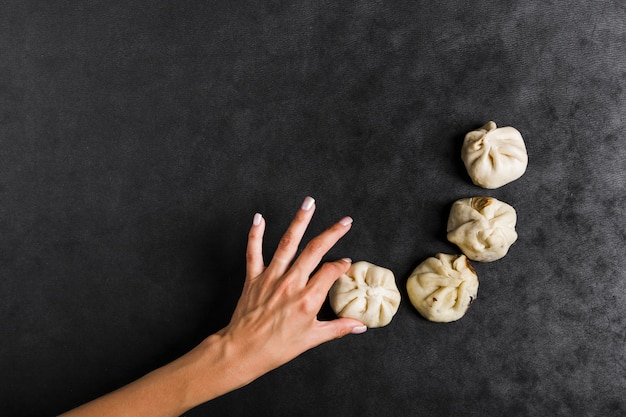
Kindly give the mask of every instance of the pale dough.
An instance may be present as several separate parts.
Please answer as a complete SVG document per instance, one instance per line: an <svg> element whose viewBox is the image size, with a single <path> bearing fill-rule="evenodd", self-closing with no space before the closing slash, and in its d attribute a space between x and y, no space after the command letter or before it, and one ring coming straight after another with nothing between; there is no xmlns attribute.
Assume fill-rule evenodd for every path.
<svg viewBox="0 0 626 417"><path fill-rule="evenodd" d="M468 173L474 184L484 188L493 189L500 187L517 179L523 175L527 167L528 161L527 151L522 136L518 130L510 126L498 128L494 122L490 121L482 127L466 134L462 148L461 155Z"/></svg>
<svg viewBox="0 0 626 417"><path fill-rule="evenodd" d="M390 270L364 261L360 261L353 264L347 273L341 276L332 286L329 293L330 306L338 316L352 318L360 321L370 328L381 327L389 324L399 307L401 296L396 284L394 273Z"/></svg>
<svg viewBox="0 0 626 417"><path fill-rule="evenodd" d="M470 305L477 298L478 284L478 278L472 266L464 255L452 255L440 253L433 257L429 257L414 270L407 281L407 290L411 303L425 319L435 322L451 322L462 318Z"/></svg>
<svg viewBox="0 0 626 417"><path fill-rule="evenodd" d="M447 237L449 241L457 245L467 257L473 260L484 262L490 262L504 257L512 244L516 241L518 236L515 230L517 216L514 208L508 204L491 197L474 197L457 200L452 206L447 225Z"/></svg>

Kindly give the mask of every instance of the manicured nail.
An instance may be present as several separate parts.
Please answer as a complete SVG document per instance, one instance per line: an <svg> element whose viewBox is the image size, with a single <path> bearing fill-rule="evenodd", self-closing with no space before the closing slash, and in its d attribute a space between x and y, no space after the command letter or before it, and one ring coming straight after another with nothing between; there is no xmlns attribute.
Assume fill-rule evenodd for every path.
<svg viewBox="0 0 626 417"><path fill-rule="evenodd" d="M253 218L253 225L256 226L260 224L262 217L262 216L260 213L256 213Z"/></svg>
<svg viewBox="0 0 626 417"><path fill-rule="evenodd" d="M338 222L342 225L345 226L346 226L352 223L353 223L353 219L351 217L347 216L343 218Z"/></svg>
<svg viewBox="0 0 626 417"><path fill-rule="evenodd" d="M341 260L347 263L352 263L352 259L350 258L342 258Z"/></svg>
<svg viewBox="0 0 626 417"><path fill-rule="evenodd" d="M363 325L359 326L357 326L352 329L351 334L361 334L367 331L367 326Z"/></svg>
<svg viewBox="0 0 626 417"><path fill-rule="evenodd" d="M310 210L315 202L315 200L311 197L307 196L309 197L306 197L301 206L301 209L306 211Z"/></svg>

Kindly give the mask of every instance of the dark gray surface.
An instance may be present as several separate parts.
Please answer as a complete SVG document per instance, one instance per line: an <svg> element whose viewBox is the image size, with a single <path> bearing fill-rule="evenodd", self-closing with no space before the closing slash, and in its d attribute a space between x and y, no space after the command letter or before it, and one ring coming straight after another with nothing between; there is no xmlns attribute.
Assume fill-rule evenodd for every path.
<svg viewBox="0 0 626 417"><path fill-rule="evenodd" d="M304 195L313 195L319 204L308 238L346 214L356 218L353 229L328 256L370 261L394 270L404 301L390 326L322 345L244 388L190 411L188 416L505 416L623 416L626 412L626 255L626 149L626 10L622 1L484 2L318 2L14 1L0 2L0 337L1 415L52 415L113 389L176 357L227 322L242 285L245 238L255 210L267 218L266 253L270 254ZM519 239L504 259L476 266L480 281L479 297L463 320L436 325L423 320L410 305L403 286L410 271L428 255L458 250L444 239L447 214L454 199L490 194L517 208ZM526 175L497 191L473 187L459 157L463 134L489 121L517 127L525 138L530 161ZM333 317L326 305L321 316Z"/></svg>

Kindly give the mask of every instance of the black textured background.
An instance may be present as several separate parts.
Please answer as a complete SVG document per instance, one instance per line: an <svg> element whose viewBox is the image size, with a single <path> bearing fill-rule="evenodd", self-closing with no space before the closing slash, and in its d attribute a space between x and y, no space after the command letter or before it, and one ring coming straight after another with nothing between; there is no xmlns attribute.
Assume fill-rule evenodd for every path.
<svg viewBox="0 0 626 417"><path fill-rule="evenodd" d="M53 415L121 386L179 355L227 323L242 285L246 233L256 210L267 218L266 253L270 254L304 196L315 196L318 208L307 238L347 214L355 218L354 228L327 257L349 256L393 269L404 300L391 325L320 346L244 388L192 410L187 416L622 416L626 414L626 140L626 7L622 1L479 2L387 1L63 1L3 0L0 6L0 414L10 416ZM444 239L448 210L455 199L480 195L494 196L517 208L519 239L505 258L490 264L475 264L480 280L479 297L465 317L452 324L433 324L421 318L409 303L404 288L407 276L421 260L438 252L459 252ZM459 157L463 134L489 121L518 128L526 140L530 162L525 176L495 191L473 187ZM321 316L333 317L326 305Z"/></svg>

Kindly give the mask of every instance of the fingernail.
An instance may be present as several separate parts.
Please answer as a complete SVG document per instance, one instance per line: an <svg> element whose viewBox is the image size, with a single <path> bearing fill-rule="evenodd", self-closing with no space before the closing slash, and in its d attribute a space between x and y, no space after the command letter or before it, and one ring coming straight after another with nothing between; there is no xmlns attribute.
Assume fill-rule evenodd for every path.
<svg viewBox="0 0 626 417"><path fill-rule="evenodd" d="M352 263L352 259L350 258L342 258L341 260L347 263Z"/></svg>
<svg viewBox="0 0 626 417"><path fill-rule="evenodd" d="M367 326L363 325L359 326L357 326L352 329L351 334L361 334L367 331Z"/></svg>
<svg viewBox="0 0 626 417"><path fill-rule="evenodd" d="M253 225L257 226L258 225L260 224L262 217L263 216L259 213L256 213L253 218Z"/></svg>
<svg viewBox="0 0 626 417"><path fill-rule="evenodd" d="M352 223L353 223L353 219L351 217L347 216L343 218L338 222L342 225L345 226L346 226Z"/></svg>
<svg viewBox="0 0 626 417"><path fill-rule="evenodd" d="M306 197L301 206L301 209L306 211L310 210L315 202L315 201L312 197L308 196L309 197Z"/></svg>

